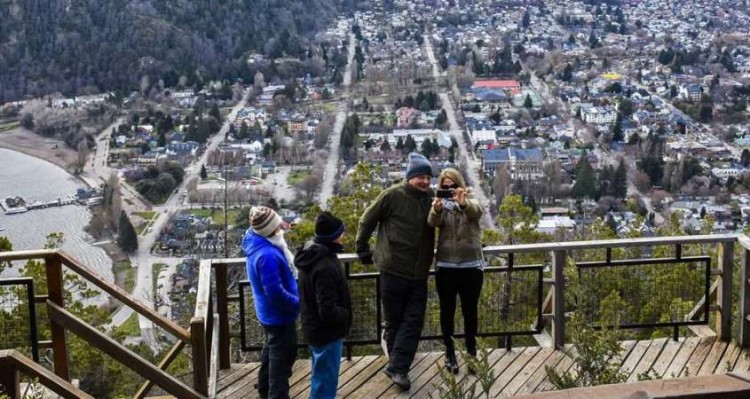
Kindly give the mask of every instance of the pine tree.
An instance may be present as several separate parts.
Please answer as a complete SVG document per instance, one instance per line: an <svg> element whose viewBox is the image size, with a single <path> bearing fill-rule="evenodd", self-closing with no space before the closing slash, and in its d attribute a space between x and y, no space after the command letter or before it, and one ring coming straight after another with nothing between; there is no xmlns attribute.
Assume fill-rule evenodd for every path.
<svg viewBox="0 0 750 399"><path fill-rule="evenodd" d="M524 101L523 106L528 109L532 108L533 107L533 103L531 98L529 94L528 93Z"/></svg>
<svg viewBox="0 0 750 399"><path fill-rule="evenodd" d="M613 136L612 139L613 142L621 142L624 140L624 136L622 128L622 118L620 114L618 114L615 122L612 129Z"/></svg>
<svg viewBox="0 0 750 399"><path fill-rule="evenodd" d="M407 154L408 153L413 152L417 147L417 145L415 141L410 134L408 134L404 143L403 147Z"/></svg>
<svg viewBox="0 0 750 399"><path fill-rule="evenodd" d="M157 145L159 147L165 147L166 145L166 135L165 131L161 130L163 131L159 131Z"/></svg>
<svg viewBox="0 0 750 399"><path fill-rule="evenodd" d="M132 253L138 249L138 241L136 232L124 209L120 214L118 226L118 244L122 250L128 253Z"/></svg>
<svg viewBox="0 0 750 399"><path fill-rule="evenodd" d="M626 168L625 163L621 161L615 171L613 180L612 189L612 193L616 198L625 199L627 195L627 189L628 185L627 178L627 172Z"/></svg>
<svg viewBox="0 0 750 399"><path fill-rule="evenodd" d="M596 189L593 169L590 164L587 158L583 157L576 166L575 176L576 176L575 183L572 189L572 193L575 198L595 198L597 190Z"/></svg>
<svg viewBox="0 0 750 399"><path fill-rule="evenodd" d="M206 179L208 177L207 172L205 166L206 165L201 165L200 175L201 179Z"/></svg>

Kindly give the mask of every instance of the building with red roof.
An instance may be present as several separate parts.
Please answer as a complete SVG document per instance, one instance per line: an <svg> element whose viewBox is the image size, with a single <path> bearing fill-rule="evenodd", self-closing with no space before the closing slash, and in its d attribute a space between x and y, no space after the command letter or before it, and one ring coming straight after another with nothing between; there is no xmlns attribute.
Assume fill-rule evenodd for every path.
<svg viewBox="0 0 750 399"><path fill-rule="evenodd" d="M517 95L521 94L521 85L519 81L513 80L476 80L472 86L472 88L488 88L508 90L512 95Z"/></svg>

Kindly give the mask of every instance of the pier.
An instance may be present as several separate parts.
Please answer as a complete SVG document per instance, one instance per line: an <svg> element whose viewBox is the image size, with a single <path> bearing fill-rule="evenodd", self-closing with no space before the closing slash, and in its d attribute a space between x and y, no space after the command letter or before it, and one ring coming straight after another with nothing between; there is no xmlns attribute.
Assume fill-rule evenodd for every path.
<svg viewBox="0 0 750 399"><path fill-rule="evenodd" d="M60 207L70 205L97 205L101 202L95 203L90 203L91 199L87 200L78 199L73 196L71 196L64 198L58 198L58 199L45 202L39 201L35 201L29 204L21 197L8 197L0 201L0 206L6 215L24 213L31 210L44 209L51 207Z"/></svg>

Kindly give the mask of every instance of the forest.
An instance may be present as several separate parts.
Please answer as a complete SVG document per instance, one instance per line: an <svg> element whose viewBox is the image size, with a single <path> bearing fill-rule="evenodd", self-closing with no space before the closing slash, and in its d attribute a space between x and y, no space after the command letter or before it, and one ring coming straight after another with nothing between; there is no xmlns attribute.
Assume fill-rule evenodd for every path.
<svg viewBox="0 0 750 399"><path fill-rule="evenodd" d="M0 0L0 13L3 17L0 26L0 102L60 92L67 96L88 94L106 91L128 92L139 88L144 76L154 83L161 81L169 88L181 82L187 87L206 81L242 78L246 82L252 82L254 72L247 67L247 55L256 51L270 57L307 57L306 40L325 27L340 13L352 10L360 1L332 0L104 0Z"/></svg>

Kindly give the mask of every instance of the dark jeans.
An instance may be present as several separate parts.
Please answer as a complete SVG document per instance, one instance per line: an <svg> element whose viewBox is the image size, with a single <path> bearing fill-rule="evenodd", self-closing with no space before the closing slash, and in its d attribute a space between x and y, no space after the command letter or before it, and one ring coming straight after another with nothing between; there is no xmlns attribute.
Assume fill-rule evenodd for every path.
<svg viewBox="0 0 750 399"><path fill-rule="evenodd" d="M258 390L260 398L279 399L285 399L289 398L289 379L292 374L292 367L296 358L297 352L297 338L296 325L293 323L288 325L276 326L263 326L266 333L266 339L261 354L261 365L258 377Z"/></svg>
<svg viewBox="0 0 750 399"><path fill-rule="evenodd" d="M380 273L380 290L385 322L385 337L390 360L388 367L389 371L407 374L414 359L423 327L427 300L427 280L412 280L386 273Z"/></svg>
<svg viewBox="0 0 750 399"><path fill-rule="evenodd" d="M466 350L471 355L476 355L476 336L478 329L478 321L477 308L483 282L483 271L478 268L467 269L438 267L436 273L436 287L440 302L440 323L447 355L455 357L455 347L453 339L454 331L454 319L456 307L456 296L460 297L465 332Z"/></svg>

